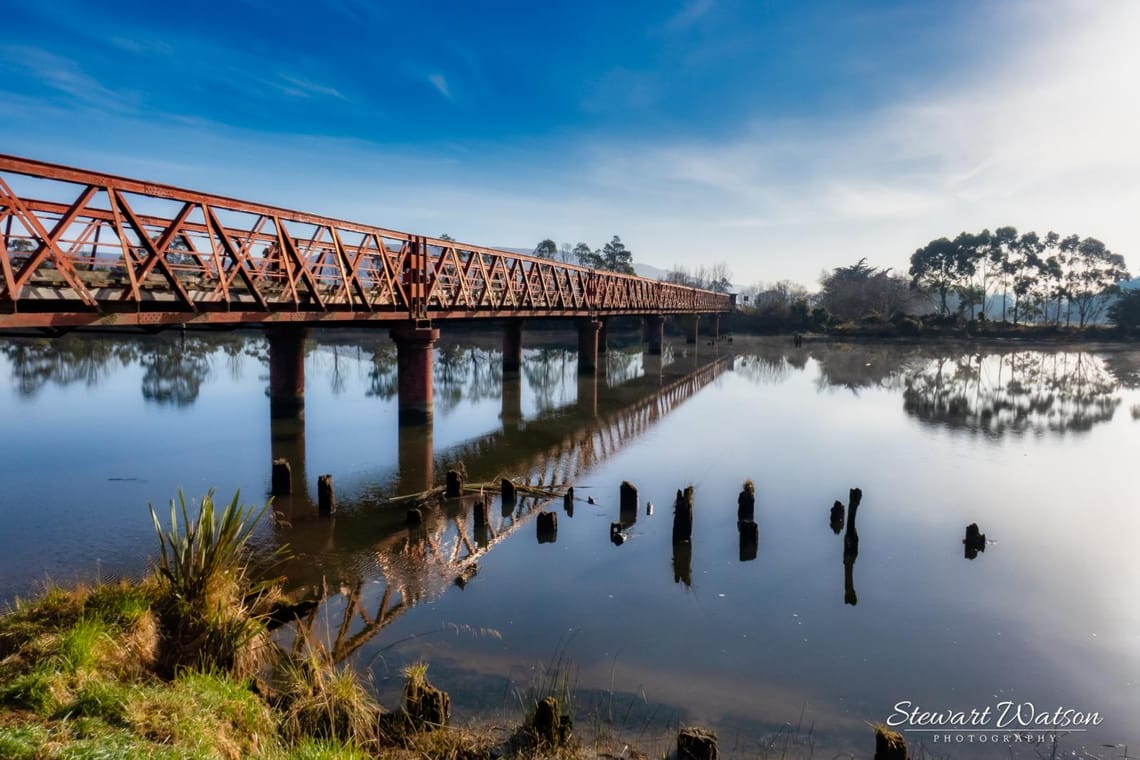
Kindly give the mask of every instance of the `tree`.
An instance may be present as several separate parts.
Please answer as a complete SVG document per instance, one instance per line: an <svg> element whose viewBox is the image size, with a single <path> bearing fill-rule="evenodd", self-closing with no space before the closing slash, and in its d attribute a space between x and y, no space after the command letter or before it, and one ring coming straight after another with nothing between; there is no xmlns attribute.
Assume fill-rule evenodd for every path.
<svg viewBox="0 0 1140 760"><path fill-rule="evenodd" d="M867 265L864 257L854 265L836 268L821 277L821 304L827 312L842 319L854 320L870 316L879 316L888 319L911 308L920 294L905 278L891 274L890 268L883 270Z"/></svg>
<svg viewBox="0 0 1140 760"><path fill-rule="evenodd" d="M583 242L579 242L573 249L573 253L579 265L591 268L601 268L602 263L601 256L598 252L593 251L588 245Z"/></svg>
<svg viewBox="0 0 1140 760"><path fill-rule="evenodd" d="M1140 326L1140 290L1131 289L1123 292L1119 297L1108 309L1109 319L1118 327L1124 330L1131 331Z"/></svg>
<svg viewBox="0 0 1140 760"><path fill-rule="evenodd" d="M632 252L627 249L616 234L609 243L605 244L601 254L602 264L600 268L613 272L633 275L635 271L632 264Z"/></svg>
<svg viewBox="0 0 1140 760"><path fill-rule="evenodd" d="M679 265L675 265L665 273L664 281L668 283L689 286L695 286L694 278L686 267Z"/></svg>
<svg viewBox="0 0 1140 760"><path fill-rule="evenodd" d="M1119 292L1118 283L1129 278L1123 257L1112 252L1098 239L1087 237L1078 242L1075 254L1070 260L1065 285L1071 304L1076 306L1081 328L1100 317L1106 307L1109 296Z"/></svg>
<svg viewBox="0 0 1140 760"><path fill-rule="evenodd" d="M977 249L976 237L963 232L953 242L944 237L932 241L912 254L909 272L914 286L927 288L939 294L942 315L949 313L947 294L966 285L975 272L974 256Z"/></svg>
<svg viewBox="0 0 1140 760"><path fill-rule="evenodd" d="M440 235L438 239L447 242L454 242L455 240L453 237L446 233Z"/></svg>
<svg viewBox="0 0 1140 760"><path fill-rule="evenodd" d="M573 247L570 243L566 242L561 244L560 251L560 260L564 263L568 263L574 260Z"/></svg>
<svg viewBox="0 0 1140 760"><path fill-rule="evenodd" d="M533 255L537 257L549 259L554 259L558 252L557 244L551 239L544 239L534 248Z"/></svg>

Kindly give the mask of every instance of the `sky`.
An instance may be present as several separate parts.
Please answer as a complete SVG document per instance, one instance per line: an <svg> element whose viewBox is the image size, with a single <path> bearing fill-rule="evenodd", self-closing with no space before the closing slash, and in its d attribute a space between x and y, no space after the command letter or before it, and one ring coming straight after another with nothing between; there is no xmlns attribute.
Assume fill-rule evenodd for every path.
<svg viewBox="0 0 1140 760"><path fill-rule="evenodd" d="M822 271L859 260L905 272L912 251L937 237L1001 226L1095 236L1140 268L1140 4L1131 0L843 1L655 0L651 2L432 2L240 0L187 4L124 1L6 0L0 30L0 152L114 173L416 233L494 247L531 248L544 238L599 247L618 234L639 263L693 268L724 262L738 285L791 279L813 287Z"/></svg>

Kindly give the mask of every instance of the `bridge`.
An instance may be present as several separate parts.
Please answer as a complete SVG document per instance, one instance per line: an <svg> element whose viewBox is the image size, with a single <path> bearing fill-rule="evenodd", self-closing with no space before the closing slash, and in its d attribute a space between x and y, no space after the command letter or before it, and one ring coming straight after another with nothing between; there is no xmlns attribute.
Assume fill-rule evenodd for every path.
<svg viewBox="0 0 1140 760"><path fill-rule="evenodd" d="M579 373L596 373L598 352L605 347L605 319L629 314L643 318L649 354L659 354L668 315L691 315L695 342L701 314L713 316L713 333L732 304L725 294L397 231L14 156L0 154L0 331L124 327L159 329L171 326L266 326L270 341L270 393L273 416L284 417L303 415L303 343L307 326L377 323L388 327L398 349L400 421L404 424L429 424L432 415L431 356L441 323L491 319L503 322L503 366L506 373L519 370L524 320L540 318L573 319L578 329Z"/></svg>
<svg viewBox="0 0 1140 760"><path fill-rule="evenodd" d="M487 510L486 524L476 525L472 514L475 497L447 500L442 506L429 510L421 528L408 529L401 510L350 510L347 517L328 524L326 533L313 532L304 524L282 526L280 540L305 556L305 561L291 563L286 574L296 585L319 585L323 577L339 585L344 599L326 600L327 612L336 628L329 650L336 662L351 656L411 608L439 597L453 584L462 586L478 572L478 563L497 546L531 522L550 502L528 495L515 504ZM573 484L599 464L651 430L662 419L735 366L732 353L703 360L675 362L619 386L602 388L579 385L579 398L572 408L545 413L527 424L527 431L537 427L538 447L517 447L519 432L506 417L503 429L462 443L437 457L437 464L448 466L462 461L476 479L509 472L523 475L527 485ZM342 550L351 546L353 560L346 566L313 565L310 556L322 554L333 542ZM384 580L382 592L370 584L360 568L373 564ZM628 527L638 516L618 512L615 505L613 519ZM319 611L315 608L306 622L311 626ZM674 566L692 561L674 556Z"/></svg>

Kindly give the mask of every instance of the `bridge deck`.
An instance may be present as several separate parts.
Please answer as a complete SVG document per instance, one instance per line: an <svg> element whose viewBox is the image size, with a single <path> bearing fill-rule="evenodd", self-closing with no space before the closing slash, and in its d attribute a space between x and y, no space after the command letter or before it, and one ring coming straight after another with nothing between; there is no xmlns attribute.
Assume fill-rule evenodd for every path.
<svg viewBox="0 0 1140 760"><path fill-rule="evenodd" d="M420 321L520 317L592 317L625 314L719 313L730 310L729 295L407 233L0 154L0 328L213 323Z"/></svg>

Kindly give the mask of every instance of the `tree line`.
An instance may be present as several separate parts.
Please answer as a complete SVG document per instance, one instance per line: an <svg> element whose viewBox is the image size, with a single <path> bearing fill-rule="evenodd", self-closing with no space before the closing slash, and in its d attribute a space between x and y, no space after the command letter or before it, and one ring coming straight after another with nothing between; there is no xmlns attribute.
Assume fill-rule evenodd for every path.
<svg viewBox="0 0 1140 760"><path fill-rule="evenodd" d="M983 318L990 314L991 301L1000 298L1001 321L1055 324L1070 324L1075 316L1081 327L1100 318L1109 304L1108 296L1118 293L1118 283L1129 278L1123 256L1112 252L1098 239L1074 234L1064 237L1052 231L1042 237L1035 232L1019 233L1013 226L977 233L963 232L952 240L944 237L933 240L911 255L909 272L913 285L935 294L942 314L949 314L951 296L956 297L958 313Z"/></svg>

